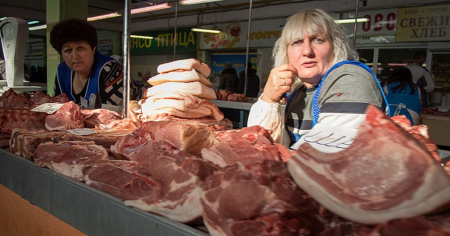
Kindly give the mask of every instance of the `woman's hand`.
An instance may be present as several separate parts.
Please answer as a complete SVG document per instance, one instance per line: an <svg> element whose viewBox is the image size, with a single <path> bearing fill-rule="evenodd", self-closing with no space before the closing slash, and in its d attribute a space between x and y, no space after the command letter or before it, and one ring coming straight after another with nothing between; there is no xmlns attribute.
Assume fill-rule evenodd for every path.
<svg viewBox="0 0 450 236"><path fill-rule="evenodd" d="M261 99L266 102L273 103L278 103L284 95L285 93L290 91L291 87L294 82L297 71L295 67L289 64L283 64L276 67L271 70L269 77L264 89Z"/></svg>

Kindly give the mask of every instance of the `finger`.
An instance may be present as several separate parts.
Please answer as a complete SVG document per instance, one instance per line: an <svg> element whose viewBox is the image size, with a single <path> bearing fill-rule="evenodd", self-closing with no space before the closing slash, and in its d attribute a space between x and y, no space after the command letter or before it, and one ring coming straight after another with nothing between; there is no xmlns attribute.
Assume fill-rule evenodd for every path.
<svg viewBox="0 0 450 236"><path fill-rule="evenodd" d="M276 69L281 72L286 71L292 72L292 73L296 74L297 72L296 68L293 65L289 64L281 64L283 65L279 65Z"/></svg>

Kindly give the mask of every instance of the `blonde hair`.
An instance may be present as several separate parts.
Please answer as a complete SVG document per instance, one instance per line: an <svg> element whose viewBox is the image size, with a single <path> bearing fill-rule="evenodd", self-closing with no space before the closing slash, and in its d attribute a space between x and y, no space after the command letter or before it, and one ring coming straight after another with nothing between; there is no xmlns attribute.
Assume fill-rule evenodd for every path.
<svg viewBox="0 0 450 236"><path fill-rule="evenodd" d="M346 60L358 60L359 56L352 46L349 45L347 37L344 31L334 20L331 16L324 11L319 9L307 9L309 10L304 10L297 13L288 18L286 24L283 29L281 36L274 45L273 54L274 67L288 63L289 61L287 53L287 49L290 43L295 40L303 39L305 35L324 35L332 42L334 59L333 64Z"/></svg>

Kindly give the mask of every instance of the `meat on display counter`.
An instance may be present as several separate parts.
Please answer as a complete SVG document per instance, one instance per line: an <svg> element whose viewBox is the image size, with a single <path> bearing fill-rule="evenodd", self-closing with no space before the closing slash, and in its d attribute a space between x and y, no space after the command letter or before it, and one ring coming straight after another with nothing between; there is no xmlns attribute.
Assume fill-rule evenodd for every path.
<svg viewBox="0 0 450 236"><path fill-rule="evenodd" d="M103 236L143 236L147 235L156 236L208 236L206 228L202 225L194 227L133 208L124 205L121 200L85 184L61 175L48 169L36 166L35 163L4 150L0 148L0 184L9 189L26 200L65 222L87 235Z"/></svg>

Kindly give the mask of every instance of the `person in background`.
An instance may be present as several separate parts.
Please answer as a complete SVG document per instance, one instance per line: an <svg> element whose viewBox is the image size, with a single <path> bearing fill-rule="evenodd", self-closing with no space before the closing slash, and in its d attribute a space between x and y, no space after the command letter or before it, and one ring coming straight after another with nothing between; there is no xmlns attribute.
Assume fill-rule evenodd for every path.
<svg viewBox="0 0 450 236"><path fill-rule="evenodd" d="M345 33L329 14L319 9L310 9L301 11L288 18L280 37L275 44L273 52L274 66L270 73L262 94L257 101L251 108L247 126L260 125L271 131L274 141L289 146L301 139L301 136L309 132L316 123L328 126L356 129L365 121L365 110L371 104L384 110L386 106L381 87L369 68L358 61L358 56L356 52L349 44ZM283 101L287 101L285 111L280 108Z"/></svg>
<svg viewBox="0 0 450 236"><path fill-rule="evenodd" d="M426 56L425 52L419 51L413 54L412 63L405 66L411 71L412 75L413 81L419 88L421 93L422 99L422 107L425 108L429 106L430 102L428 94L432 92L435 87L435 83L432 76L426 68L422 67L422 64L425 62Z"/></svg>
<svg viewBox="0 0 450 236"><path fill-rule="evenodd" d="M231 92L232 93L237 93L238 76L235 68L233 68L231 63L227 62L226 64L225 62L225 66L224 70L222 70L220 78L220 82L219 85L218 90L227 90Z"/></svg>
<svg viewBox="0 0 450 236"><path fill-rule="evenodd" d="M410 121L412 125L420 125L421 103L421 96L420 91L417 86L413 82L412 75L409 69L405 67L396 67L389 76L386 84L384 90L388 100L390 109L390 116L405 115Z"/></svg>
<svg viewBox="0 0 450 236"><path fill-rule="evenodd" d="M123 106L123 67L121 63L113 58L102 54L97 51L97 34L96 29L85 20L77 19L67 19L56 24L52 29L50 33L50 42L52 46L62 57L64 61L58 65L53 96L65 93L69 99L84 108L94 109L95 108L101 108L103 104L110 106ZM130 89L130 99L134 97L137 91L131 82Z"/></svg>
<svg viewBox="0 0 450 236"><path fill-rule="evenodd" d="M251 62L248 62L247 69L248 73L247 74L247 89L245 93L246 98L247 97L251 97L255 98L258 97L259 92L260 88L260 79L256 73L256 69L252 68L252 66ZM244 70L239 73L238 87L237 92L238 93L243 94L244 92L245 82L245 78L246 74Z"/></svg>

